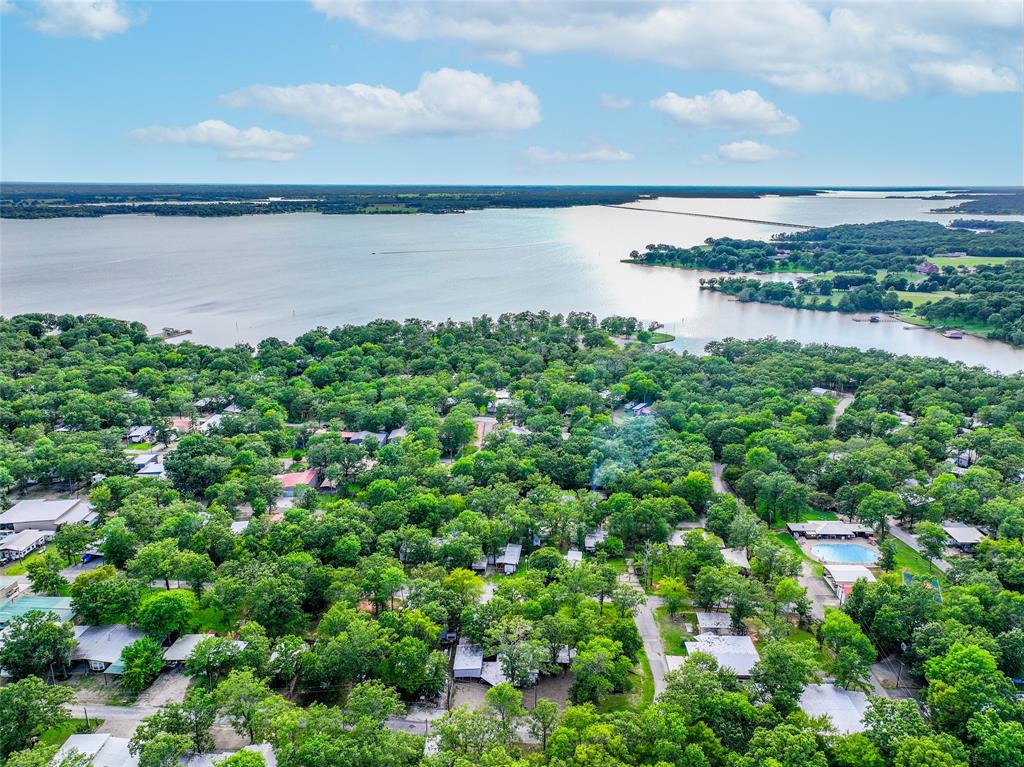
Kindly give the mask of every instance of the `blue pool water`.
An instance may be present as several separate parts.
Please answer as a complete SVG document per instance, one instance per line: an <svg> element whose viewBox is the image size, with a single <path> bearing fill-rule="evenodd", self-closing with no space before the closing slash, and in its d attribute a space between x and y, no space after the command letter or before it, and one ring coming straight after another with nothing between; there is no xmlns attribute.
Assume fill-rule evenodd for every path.
<svg viewBox="0 0 1024 767"><path fill-rule="evenodd" d="M878 554L873 550L863 545L848 543L820 543L812 546L811 551L813 555L823 562L851 564L862 564L866 565L874 563L878 558Z"/></svg>

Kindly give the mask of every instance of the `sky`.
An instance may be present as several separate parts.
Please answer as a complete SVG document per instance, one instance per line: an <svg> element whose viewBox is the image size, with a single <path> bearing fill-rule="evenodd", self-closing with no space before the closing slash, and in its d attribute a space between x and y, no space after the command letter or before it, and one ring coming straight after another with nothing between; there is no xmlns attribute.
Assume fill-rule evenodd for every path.
<svg viewBox="0 0 1024 767"><path fill-rule="evenodd" d="M404 184L599 184L871 186L1021 185L1024 181L1024 119L1022 115L1024 3L1019 0L907 0L828 3L803 0L698 0L694 2L353 2L325 0L207 2L95 0L0 0L0 177L5 181Z"/></svg>

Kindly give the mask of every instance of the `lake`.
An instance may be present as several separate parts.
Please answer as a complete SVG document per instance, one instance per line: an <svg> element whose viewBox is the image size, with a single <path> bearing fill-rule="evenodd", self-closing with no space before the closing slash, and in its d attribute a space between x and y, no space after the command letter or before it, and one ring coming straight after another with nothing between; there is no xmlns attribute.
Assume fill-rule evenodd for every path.
<svg viewBox="0 0 1024 767"><path fill-rule="evenodd" d="M563 209L487 210L454 215L275 215L223 218L116 216L92 219L0 220L0 312L7 316L28 311L94 313L142 321L155 330L165 326L193 329L192 339L213 344L253 343L271 334L289 340L311 327L364 322L377 318L467 319L475 315L524 310L589 310L599 315L620 314L661 321L677 338L671 347L699 353L708 341L725 337L750 338L769 336L960 360L1006 372L1024 369L1024 350L975 338L953 340L896 322L858 323L851 316L737 302L724 295L699 290L699 279L713 273L622 264L619 259L653 241L691 246L711 237L765 238L780 230L778 226L637 210L591 206ZM909 218L947 222L956 216L926 212L945 203L862 192L837 192L808 197L746 199L666 198L637 202L633 207L812 225L827 225Z"/></svg>

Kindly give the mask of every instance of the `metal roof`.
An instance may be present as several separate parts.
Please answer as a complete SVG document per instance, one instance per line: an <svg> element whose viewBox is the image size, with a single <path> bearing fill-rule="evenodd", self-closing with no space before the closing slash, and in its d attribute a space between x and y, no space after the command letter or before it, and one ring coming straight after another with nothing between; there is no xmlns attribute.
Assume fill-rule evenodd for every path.
<svg viewBox="0 0 1024 767"><path fill-rule="evenodd" d="M867 696L862 692L844 689L831 684L813 684L805 687L799 702L800 708L809 716L814 717L827 715L840 734L860 732L865 729L862 719L868 704Z"/></svg>
<svg viewBox="0 0 1024 767"><path fill-rule="evenodd" d="M0 605L0 625L5 625L15 618L19 617L33 610L37 610L54 614L59 620L68 621L73 617L74 611L71 605L71 599L66 597L52 597L27 595L23 596L8 604Z"/></svg>
<svg viewBox="0 0 1024 767"><path fill-rule="evenodd" d="M689 655L699 652L708 654L715 658L721 668L729 668L736 676L744 677L749 676L752 668L759 660L758 652L749 636L723 636L711 634L700 634L691 641L684 642Z"/></svg>
<svg viewBox="0 0 1024 767"><path fill-rule="evenodd" d="M0 524L22 524L32 522L55 522L73 509L76 505L83 503L83 499L73 499L49 500L22 500L0 515Z"/></svg>
<svg viewBox="0 0 1024 767"><path fill-rule="evenodd" d="M72 655L72 659L108 663L113 663L119 660L123 650L137 640L145 636L144 632L130 628L122 624L111 624L99 626L76 626L75 631L78 644Z"/></svg>

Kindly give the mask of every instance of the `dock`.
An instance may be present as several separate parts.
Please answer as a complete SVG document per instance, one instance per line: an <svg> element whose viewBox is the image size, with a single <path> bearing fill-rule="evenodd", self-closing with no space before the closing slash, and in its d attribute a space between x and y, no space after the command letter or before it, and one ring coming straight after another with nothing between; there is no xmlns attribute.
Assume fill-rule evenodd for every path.
<svg viewBox="0 0 1024 767"><path fill-rule="evenodd" d="M633 211L649 212L714 219L776 226L784 228L792 228L808 230L818 228L810 225L783 222L717 215L711 214L636 207L625 205L604 204L602 207Z"/></svg>

